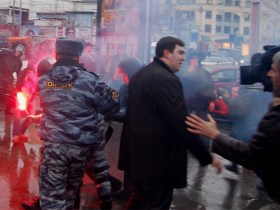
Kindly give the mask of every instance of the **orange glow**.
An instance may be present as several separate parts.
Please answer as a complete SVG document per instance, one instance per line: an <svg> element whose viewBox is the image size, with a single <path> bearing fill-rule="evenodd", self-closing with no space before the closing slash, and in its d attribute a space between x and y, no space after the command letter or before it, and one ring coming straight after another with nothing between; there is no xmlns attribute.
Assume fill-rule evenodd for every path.
<svg viewBox="0 0 280 210"><path fill-rule="evenodd" d="M27 99L23 93L21 92L17 92L17 96L18 108L23 111L24 110L26 110L27 106Z"/></svg>

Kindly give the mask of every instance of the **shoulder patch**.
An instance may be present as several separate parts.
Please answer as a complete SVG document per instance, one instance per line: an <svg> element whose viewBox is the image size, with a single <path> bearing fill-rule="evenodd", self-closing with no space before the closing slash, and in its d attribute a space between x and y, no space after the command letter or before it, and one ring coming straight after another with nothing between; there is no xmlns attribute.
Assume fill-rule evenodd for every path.
<svg viewBox="0 0 280 210"><path fill-rule="evenodd" d="M112 99L114 100L118 100L119 96L118 92L116 90L112 89L111 90L110 94Z"/></svg>

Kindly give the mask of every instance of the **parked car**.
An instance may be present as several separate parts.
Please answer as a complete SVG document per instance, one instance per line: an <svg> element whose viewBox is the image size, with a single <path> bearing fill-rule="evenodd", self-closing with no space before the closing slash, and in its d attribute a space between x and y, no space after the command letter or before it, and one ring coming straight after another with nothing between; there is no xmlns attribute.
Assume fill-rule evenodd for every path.
<svg viewBox="0 0 280 210"><path fill-rule="evenodd" d="M215 56L209 56L205 58L201 63L201 64L205 66L212 65L235 65L236 62L234 60L226 58L227 57Z"/></svg>
<svg viewBox="0 0 280 210"><path fill-rule="evenodd" d="M205 67L206 70L210 72L214 85L216 97L215 102L215 108L213 112L211 114L217 119L227 119L229 112L230 111L228 106L223 97L223 93L224 94L226 90L228 94L229 92L230 97L235 98L237 95L240 84L240 72L239 67L235 66L226 66L212 65L214 66L209 66Z"/></svg>
<svg viewBox="0 0 280 210"><path fill-rule="evenodd" d="M240 66L244 66L252 64L251 63L251 62L250 58L244 58L242 59L238 62L239 67Z"/></svg>

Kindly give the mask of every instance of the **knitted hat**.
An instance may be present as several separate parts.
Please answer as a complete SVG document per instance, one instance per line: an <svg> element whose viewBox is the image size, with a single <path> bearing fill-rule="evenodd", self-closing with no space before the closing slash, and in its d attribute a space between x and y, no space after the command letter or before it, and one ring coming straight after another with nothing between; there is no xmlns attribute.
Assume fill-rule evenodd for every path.
<svg viewBox="0 0 280 210"><path fill-rule="evenodd" d="M127 75L129 79L139 70L143 67L143 65L141 61L139 59L131 57L129 57L121 61L119 65L118 66L126 75L127 73Z"/></svg>
<svg viewBox="0 0 280 210"><path fill-rule="evenodd" d="M67 39L63 38L58 38L56 41L56 53L63 54L71 55L76 56L80 56L82 53L84 49L84 45L82 41L80 40Z"/></svg>
<svg viewBox="0 0 280 210"><path fill-rule="evenodd" d="M55 64L55 59L51 58L46 58L42 60L41 60L38 65L37 68L37 73L38 77L40 77L45 74L45 73L51 69L52 69L54 62Z"/></svg>
<svg viewBox="0 0 280 210"><path fill-rule="evenodd" d="M20 44L16 46L15 51L17 52L21 52L23 55L25 52L25 47L22 45Z"/></svg>

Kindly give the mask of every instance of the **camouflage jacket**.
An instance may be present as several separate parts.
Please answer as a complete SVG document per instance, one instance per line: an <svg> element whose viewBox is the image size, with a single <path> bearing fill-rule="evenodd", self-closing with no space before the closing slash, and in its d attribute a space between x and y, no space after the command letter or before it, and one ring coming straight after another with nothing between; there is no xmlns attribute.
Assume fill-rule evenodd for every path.
<svg viewBox="0 0 280 210"><path fill-rule="evenodd" d="M43 111L42 119L39 130L39 136L45 140L60 143L66 143L78 145L83 145L96 144L105 138L105 133L104 116L106 117L115 114L119 109L119 104L116 92L99 79L99 77L95 74L87 71L75 61L67 59L62 59L55 63L53 68L40 78L38 85L39 95L41 99L41 104Z"/></svg>

